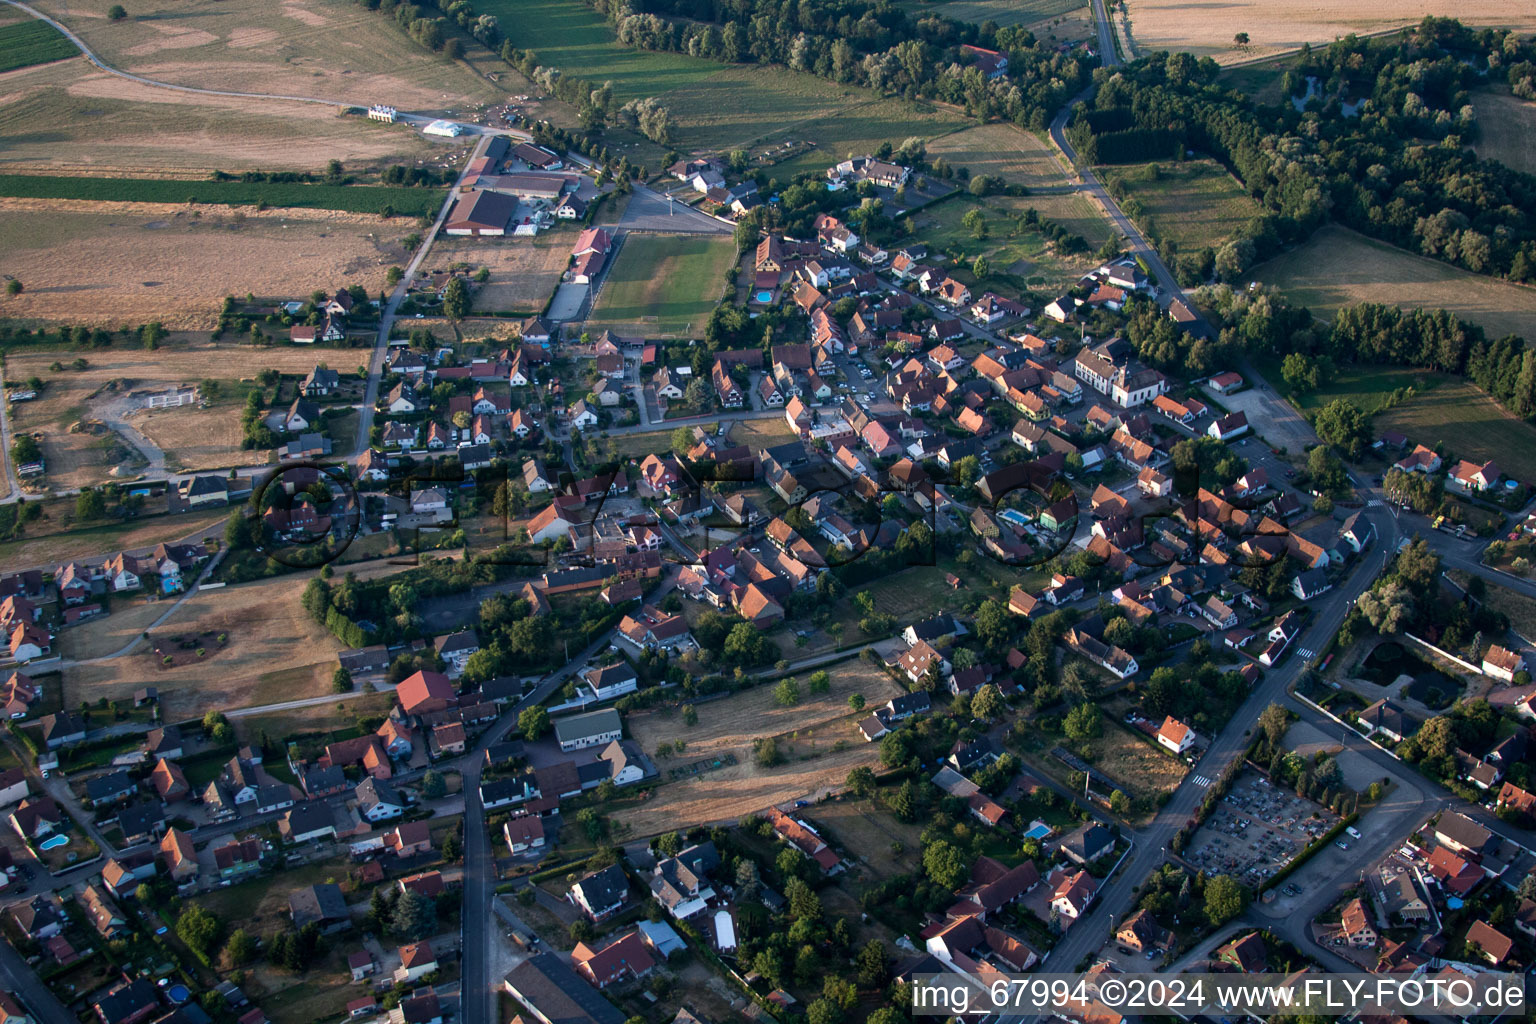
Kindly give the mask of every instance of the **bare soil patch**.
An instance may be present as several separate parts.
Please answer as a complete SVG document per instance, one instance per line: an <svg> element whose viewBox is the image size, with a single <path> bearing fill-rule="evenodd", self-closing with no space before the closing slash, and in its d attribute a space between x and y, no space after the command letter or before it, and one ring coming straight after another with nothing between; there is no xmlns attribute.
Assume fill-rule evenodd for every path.
<svg viewBox="0 0 1536 1024"><path fill-rule="evenodd" d="M214 211L162 204L119 204L108 210L80 201L0 199L0 250L7 253L6 272L22 280L26 291L6 303L10 316L115 327L158 319L171 330L208 329L214 325L222 299L229 294L306 297L313 290L357 283L376 293L383 286L385 269L406 257L399 243L401 227L376 217L327 211Z"/></svg>
<svg viewBox="0 0 1536 1024"><path fill-rule="evenodd" d="M522 237L473 239L439 237L432 250L432 264L445 266L459 261L490 272L489 281L474 286L473 309L477 312L541 312L556 288L569 261L576 230L561 228L530 238Z"/></svg>
<svg viewBox="0 0 1536 1024"><path fill-rule="evenodd" d="M851 713L846 703L850 693L862 693L869 705L878 705L903 692L893 679L858 660L831 668L828 694L808 695L808 673L799 679L802 701L790 707L779 706L774 697L775 684L765 684L722 700L697 705L698 726L686 727L680 714L654 712L631 714L627 719L631 735L652 755L660 742L686 741L686 752L657 762L665 779L669 769L698 761L736 759L736 763L661 785L647 802L619 815L638 837L709 822L731 821L777 804L841 787L850 769L877 762L878 746L864 742L855 723L869 712ZM753 739L773 736L785 763L762 769L753 759Z"/></svg>
<svg viewBox="0 0 1536 1024"><path fill-rule="evenodd" d="M146 647L120 659L68 669L64 675L65 707L84 700L123 698L147 683L158 687L168 720L198 717L211 708L227 709L321 696L327 692L339 643L305 613L299 600L303 582L295 577L281 577L273 580L196 593L166 622L151 632L151 637L189 637L207 633L227 635L227 645L208 645L204 658L166 668ZM99 625L115 629L113 615Z"/></svg>
<svg viewBox="0 0 1536 1024"><path fill-rule="evenodd" d="M1368 0L1362 3L1345 0L1246 0L1217 4L1202 4L1195 11L1186 0L1128 0L1131 30L1138 54L1161 50L1186 51L1227 64L1301 47L1304 42L1319 46L1347 33L1374 33L1415 24L1428 15L1456 17L1471 26L1496 25L1527 33L1536 23L1536 9L1521 0L1495 0L1474 6L1443 0ZM1232 40L1238 32L1249 33L1250 46L1238 51Z"/></svg>

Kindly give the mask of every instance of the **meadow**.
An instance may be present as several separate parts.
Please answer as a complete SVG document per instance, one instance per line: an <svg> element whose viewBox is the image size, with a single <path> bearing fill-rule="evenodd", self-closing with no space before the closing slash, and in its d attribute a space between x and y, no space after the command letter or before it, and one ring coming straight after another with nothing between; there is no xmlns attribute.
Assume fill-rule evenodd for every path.
<svg viewBox="0 0 1536 1024"><path fill-rule="evenodd" d="M982 24L990 21L1001 27L1020 24L1029 25L1073 11L1085 6L1080 0L898 0L895 6L918 18L935 14L958 21Z"/></svg>
<svg viewBox="0 0 1536 1024"><path fill-rule="evenodd" d="M642 235L628 234L600 290L586 329L609 328L621 333L639 333L652 337L676 334L698 334L725 289L724 277L736 254L734 242L730 237Z"/></svg>
<svg viewBox="0 0 1536 1024"><path fill-rule="evenodd" d="M1536 23L1536 9L1524 0L1494 0L1474 6L1447 0L1245 0L1221 4L1206 4L1193 11L1187 0L1127 0L1131 26L1138 54L1161 50L1186 51L1227 64L1299 48L1304 42L1319 46L1348 33L1376 33L1415 24L1428 15L1456 17L1469 26L1497 25L1528 33ZM1234 45L1234 36L1241 31L1249 34L1250 44L1241 50Z"/></svg>
<svg viewBox="0 0 1536 1024"><path fill-rule="evenodd" d="M1478 117L1479 136L1474 148L1479 158L1498 160L1510 168L1528 173L1536 173L1536 142L1532 139L1536 131L1536 102L1517 98L1502 88L1496 91L1479 90L1473 94L1473 105Z"/></svg>
<svg viewBox="0 0 1536 1024"><path fill-rule="evenodd" d="M1198 159L1171 163L1154 163L1107 170L1105 177L1110 181L1118 179L1142 210L1132 216L1147 234L1173 241L1183 253L1220 246L1247 221L1262 214L1261 208L1246 192L1238 181L1212 159Z"/></svg>
<svg viewBox="0 0 1536 1024"><path fill-rule="evenodd" d="M1069 179L1052 146L1038 136L1006 123L990 123L960 130L930 141L926 148L930 160L943 158L955 169L966 168L971 175L984 174L1035 189L1068 185Z"/></svg>
<svg viewBox="0 0 1536 1024"><path fill-rule="evenodd" d="M1250 271L1250 278L1279 287L1291 303L1308 306L1318 316L1329 319L1339 307L1366 301L1393 304L1406 308L1445 308L1483 327L1490 338L1513 334L1536 340L1536 289L1478 275L1378 242L1333 224L1317 231L1307 243Z"/></svg>
<svg viewBox="0 0 1536 1024"><path fill-rule="evenodd" d="M240 181L193 181L134 178L98 178L67 176L0 174L0 196L46 199L87 200L97 202L177 203L319 209L393 216L432 216L440 209L445 194L439 189L384 186L281 183L251 183Z"/></svg>
<svg viewBox="0 0 1536 1024"><path fill-rule="evenodd" d="M967 193L939 202L916 213L911 241L928 243L931 252L948 256L952 261L950 272L976 294L989 289L1015 298L1026 289L1051 290L1074 280L1094 264L1093 253L1108 237L1109 227L1089 201L1078 195L1011 197L995 196L977 201ZM1021 218L1031 206L1045 218L1059 222L1069 232L1082 234L1088 244L1087 250L1073 254L1062 252L1039 229L1025 226ZM982 211L986 236L980 239L962 222L971 209ZM977 256L986 257L989 272L979 281L971 270ZM1057 221L1065 210L1069 215Z"/></svg>
<svg viewBox="0 0 1536 1024"><path fill-rule="evenodd" d="M33 20L7 24L0 28L0 73L28 66L60 60L79 55L79 50L64 36L44 22Z"/></svg>
<svg viewBox="0 0 1536 1024"><path fill-rule="evenodd" d="M1433 447L1443 442L1448 456L1478 462L1493 460L1509 475L1523 482L1536 481L1536 427L1506 411L1473 384L1462 379L1448 379L1433 388L1418 394L1394 408L1378 414L1373 421L1373 428L1378 434L1389 429L1401 432L1415 443Z"/></svg>

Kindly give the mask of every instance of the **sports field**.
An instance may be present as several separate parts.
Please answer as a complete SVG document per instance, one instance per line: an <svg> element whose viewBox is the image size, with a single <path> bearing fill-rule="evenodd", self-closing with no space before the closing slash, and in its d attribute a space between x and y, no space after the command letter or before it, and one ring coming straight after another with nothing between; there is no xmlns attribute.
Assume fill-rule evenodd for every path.
<svg viewBox="0 0 1536 1024"><path fill-rule="evenodd" d="M619 102L634 98L655 96L719 72L720 63L679 54L652 52L629 48L620 43L601 15L581 0L482 0L474 6L478 13L494 15L518 47L535 52L539 63L599 83L611 81ZM675 118L683 112L674 108Z"/></svg>
<svg viewBox="0 0 1536 1024"><path fill-rule="evenodd" d="M1252 279L1278 286L1292 303L1305 305L1326 319L1339 307L1365 301L1393 304L1406 308L1445 308L1483 327L1490 338L1512 333L1529 339L1536 338L1536 289L1478 275L1378 242L1341 227L1330 225L1318 230L1306 244L1252 270Z"/></svg>
<svg viewBox="0 0 1536 1024"><path fill-rule="evenodd" d="M14 22L0 26L0 73L28 66L55 61L79 55L80 51L59 32L44 22L32 20Z"/></svg>
<svg viewBox="0 0 1536 1024"><path fill-rule="evenodd" d="M1105 170L1106 179L1118 178L1141 209L1136 213L1134 204L1128 212L1147 233L1174 241L1181 252L1192 252L1207 247L1215 248L1238 232L1249 219L1260 215L1261 209L1236 180L1213 160L1199 159L1180 162L1162 162Z"/></svg>
<svg viewBox="0 0 1536 1024"><path fill-rule="evenodd" d="M1520 99L1501 88L1497 91L1479 90L1473 94L1473 105L1478 117L1479 136L1474 148L1479 158L1498 160L1513 169L1536 174L1536 102Z"/></svg>
<svg viewBox="0 0 1536 1024"><path fill-rule="evenodd" d="M1022 24L1030 24L1061 15L1085 6L1080 0L898 0L895 6L918 18L931 15L938 15L959 21L983 24L990 21L1001 27Z"/></svg>
<svg viewBox="0 0 1536 1024"><path fill-rule="evenodd" d="M1399 431L1416 443L1432 447L1444 441L1447 452L1456 458L1479 462L1494 460L1512 478L1528 483L1536 479L1536 427L1513 416L1469 382L1457 379L1447 379L1435 387L1392 409L1378 414L1373 421L1373 429L1378 433L1388 430Z"/></svg>
<svg viewBox="0 0 1536 1024"><path fill-rule="evenodd" d="M733 239L692 236L655 236L629 233L605 280L586 328L590 330L603 328L645 336L686 335L700 336L711 310L717 305L725 288L724 276L734 261L736 251Z"/></svg>
<svg viewBox="0 0 1536 1024"><path fill-rule="evenodd" d="M1452 0L1238 0L1192 8L1187 0L1126 0L1138 54L1161 50L1188 51L1197 56L1209 56L1224 64L1298 48L1304 43L1321 45L1347 33L1375 33L1415 24L1428 15L1456 17L1469 26L1503 26L1527 34L1536 24L1536 9L1526 0L1494 0L1474 6ZM1241 51L1234 46L1234 36L1241 31L1249 34L1250 44Z"/></svg>

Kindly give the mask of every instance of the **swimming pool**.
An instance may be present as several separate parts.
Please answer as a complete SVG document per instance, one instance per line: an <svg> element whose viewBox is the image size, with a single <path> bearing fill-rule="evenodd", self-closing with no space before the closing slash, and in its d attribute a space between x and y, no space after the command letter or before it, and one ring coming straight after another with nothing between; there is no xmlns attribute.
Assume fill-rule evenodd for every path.
<svg viewBox="0 0 1536 1024"><path fill-rule="evenodd" d="M63 834L59 834L51 837L43 841L40 845L40 849L47 850L51 850L66 845L69 841L69 837Z"/></svg>
<svg viewBox="0 0 1536 1024"><path fill-rule="evenodd" d="M1005 509L998 513L998 518L1002 519L1019 527L1026 527L1029 523L1029 519L1025 514L1015 509Z"/></svg>
<svg viewBox="0 0 1536 1024"><path fill-rule="evenodd" d="M757 293L756 300L761 303L768 304L772 299L772 292L770 291L764 290Z"/></svg>
<svg viewBox="0 0 1536 1024"><path fill-rule="evenodd" d="M173 1003L180 1004L187 1002L190 997L190 991L186 985L177 984L169 987L166 992L167 996Z"/></svg>
<svg viewBox="0 0 1536 1024"><path fill-rule="evenodd" d="M1037 823L1023 834L1024 838L1039 840L1043 840L1051 835L1053 830L1047 825L1043 823Z"/></svg>

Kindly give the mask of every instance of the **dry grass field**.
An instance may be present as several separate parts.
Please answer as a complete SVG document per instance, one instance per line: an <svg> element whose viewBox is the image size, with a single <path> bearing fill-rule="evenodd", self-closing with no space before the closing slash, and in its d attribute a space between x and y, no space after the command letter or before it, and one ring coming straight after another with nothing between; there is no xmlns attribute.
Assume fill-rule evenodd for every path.
<svg viewBox="0 0 1536 1024"><path fill-rule="evenodd" d="M1298 48L1304 43L1319 45L1350 33L1375 33L1415 24L1427 15L1453 16L1472 26L1495 25L1528 32L1536 25L1536 8L1523 0L1496 0L1473 6L1446 0L1262 0L1244 0L1193 7L1185 0L1128 0L1131 30L1138 55L1162 50L1187 51L1226 64ZM1237 32L1248 32L1251 44L1242 52L1235 48L1232 40Z"/></svg>
<svg viewBox="0 0 1536 1024"><path fill-rule="evenodd" d="M357 283L376 293L383 286L385 269L408 258L398 241L407 227L366 215L304 210L210 210L160 204L104 204L73 201L0 198L0 250L6 253L5 272L23 281L26 291L6 303L8 316L116 327L159 319L171 330L211 328L226 294L307 297L313 290Z"/></svg>
<svg viewBox="0 0 1536 1024"><path fill-rule="evenodd" d="M1498 160L1513 169L1536 174L1536 102L1516 98L1503 88L1497 91L1479 90L1473 94L1473 104L1477 114L1480 134L1474 148L1479 158Z"/></svg>
<svg viewBox="0 0 1536 1024"><path fill-rule="evenodd" d="M222 534L222 525L230 514L228 509L214 509L168 517L154 517L121 526L103 526L63 532L42 532L54 524L27 523L24 539L0 545L0 564L10 568L45 568L50 570L69 560L98 558L122 550L134 550L196 534L218 536Z"/></svg>
<svg viewBox="0 0 1536 1024"><path fill-rule="evenodd" d="M1000 177L1033 189L1067 185L1069 181L1053 147L1036 135L1005 123L991 123L958 131L930 141L926 148L931 161L943 157L952 167L968 169L972 175L981 174Z"/></svg>
<svg viewBox="0 0 1536 1024"><path fill-rule="evenodd" d="M65 62L0 73L0 167L7 171L42 171L90 174L112 173L205 176L212 170L281 169L320 171L332 157L353 168L426 160L437 163L462 155L466 144L448 140L430 140L406 125L385 125L356 116L341 116L339 107L183 93L127 81L80 62ZM291 144L301 134L306 145Z"/></svg>
<svg viewBox="0 0 1536 1024"><path fill-rule="evenodd" d="M573 227L561 227L533 238L461 238L441 236L432 248L432 263L446 265L457 261L489 269L490 277L486 284L475 285L473 307L476 312L537 312L542 310L558 284L567 265L577 229Z"/></svg>
<svg viewBox="0 0 1536 1024"><path fill-rule="evenodd" d="M921 825L904 824L888 813L872 809L869 801L846 796L808 809L804 815L834 847L855 857L882 878L921 870ZM899 856L890 852L893 841L900 841L903 848Z"/></svg>
<svg viewBox="0 0 1536 1024"><path fill-rule="evenodd" d="M870 706L877 705L903 692L889 677L858 660L828 669L832 682L828 694L813 696L806 693L808 673L800 678L801 703L783 708L774 701L774 684L766 684L725 699L698 705L698 726L684 727L680 714L632 713L627 720L632 735L649 754L663 741L686 740L686 752L657 762L665 779L670 768L697 761L734 755L738 763L659 786L650 800L620 815L638 837L709 822L727 821L791 800L841 787L850 768L874 764L879 751L856 731L856 723L865 714L848 711L847 696L862 692ZM785 762L773 768L760 768L753 760L752 741L759 737L774 737ZM834 749L843 740L845 749Z"/></svg>
<svg viewBox="0 0 1536 1024"><path fill-rule="evenodd" d="M204 645L206 657L164 669L145 644L125 657L69 668L64 675L64 706L128 696L146 683L158 686L168 721L200 716L209 708L230 709L325 695L341 644L307 615L300 604L301 587L289 576L195 594L170 619L152 631L151 638L189 637L211 632ZM138 613L110 617L65 633L64 657L74 659L76 646L88 651L115 650L145 627ZM214 640L218 633L227 634L228 643L220 648Z"/></svg>
<svg viewBox="0 0 1536 1024"><path fill-rule="evenodd" d="M387 17L348 0L154 0L134 4L126 21L108 22L109 0L39 0L38 6L76 32L109 64L153 79L203 88L304 96L362 105L385 98L399 109L450 110L506 99L495 84L414 44Z"/></svg>
<svg viewBox="0 0 1536 1024"><path fill-rule="evenodd" d="M1403 307L1445 308L1483 327L1490 338L1512 333L1527 338L1536 338L1536 289L1477 275L1376 241L1332 224L1317 231L1307 243L1250 271L1252 279L1278 286L1292 303L1308 305L1318 316L1329 317L1340 306L1366 301L1395 304Z"/></svg>
<svg viewBox="0 0 1536 1024"><path fill-rule="evenodd" d="M319 361L339 362L343 357L334 350L313 350L290 346L263 348L208 341L168 345L151 354L122 342L112 348L87 350L88 369L54 372L48 368L56 359L68 363L77 353L42 350L15 351L8 356L7 375L24 379L36 374L46 382L39 399L13 406L12 423L16 431L41 432L50 485L56 488L102 483L129 452L125 444L109 431L69 430L72 425L84 421L100 422L103 410L127 405L116 401L130 390L151 390L213 378L232 384L268 366L293 375L306 373ZM205 410L191 406L156 413L148 423L150 434L172 445L188 443L197 462L207 465L209 460L248 464L266 461L265 453L239 451L240 404L222 400ZM141 429L146 425L146 411L129 415L126 421ZM210 438L231 443L215 452L209 445ZM116 384L116 391L101 391L107 384Z"/></svg>
<svg viewBox="0 0 1536 1024"><path fill-rule="evenodd" d="M1417 443L1433 447L1443 441L1451 457L1479 462L1495 460L1504 471L1522 482L1536 481L1536 428L1509 413L1468 381L1451 378L1376 416L1372 427L1378 432L1392 430L1400 431Z"/></svg>

